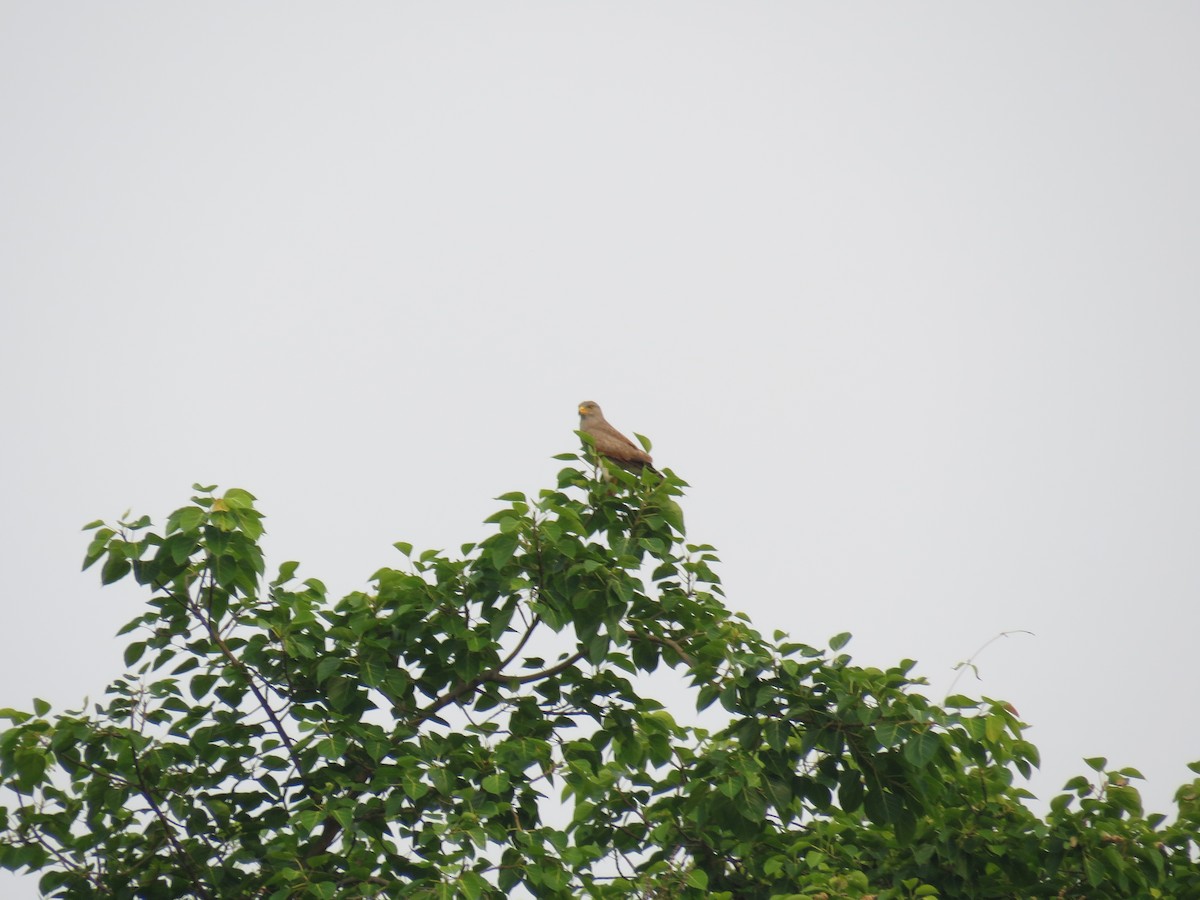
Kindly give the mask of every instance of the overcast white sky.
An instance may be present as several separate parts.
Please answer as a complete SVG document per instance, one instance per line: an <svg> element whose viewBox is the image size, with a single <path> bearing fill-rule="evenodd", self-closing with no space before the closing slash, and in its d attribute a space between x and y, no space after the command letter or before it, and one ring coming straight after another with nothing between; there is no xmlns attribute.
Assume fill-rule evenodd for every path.
<svg viewBox="0 0 1200 900"><path fill-rule="evenodd" d="M1200 174L1200 8L1190 3L688 3L0 4L0 476L4 497L0 706L78 705L122 670L116 629L139 612L140 594L79 573L87 521L132 509L162 522L198 481L251 489L267 514L269 567L293 558L339 596L398 559L392 541L451 548L482 536L497 494L552 485L557 453L576 448L577 401L596 398L617 428L652 438L656 457L694 485L684 503L691 538L720 548L728 601L760 627L815 644L848 629L859 661L882 666L912 656L940 699L957 663L1004 629L1032 630L991 645L959 689L1011 700L1045 759L1032 789L1045 800L1093 754L1143 770L1150 807L1163 810L1200 751L1195 653L1200 585ZM4 897L34 897L34 880L2 877Z"/></svg>

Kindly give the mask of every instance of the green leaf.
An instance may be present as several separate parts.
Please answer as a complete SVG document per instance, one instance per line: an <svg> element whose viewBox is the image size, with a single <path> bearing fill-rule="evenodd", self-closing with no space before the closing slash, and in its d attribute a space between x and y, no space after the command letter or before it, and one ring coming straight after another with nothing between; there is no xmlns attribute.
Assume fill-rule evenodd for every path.
<svg viewBox="0 0 1200 900"><path fill-rule="evenodd" d="M865 788L862 778L856 770L848 769L842 772L839 777L838 800L842 809L848 812L854 812L863 805Z"/></svg>
<svg viewBox="0 0 1200 900"><path fill-rule="evenodd" d="M124 662L127 667L134 665L142 656L146 648L146 642L142 641L138 641L127 646L124 652Z"/></svg>
<svg viewBox="0 0 1200 900"><path fill-rule="evenodd" d="M43 699L35 697L32 701L35 715L39 716L45 716L51 709L51 704Z"/></svg>
<svg viewBox="0 0 1200 900"><path fill-rule="evenodd" d="M1091 786L1086 777L1082 776L1075 776L1067 781L1064 785L1062 789L1085 793L1086 794L1091 791Z"/></svg>
<svg viewBox="0 0 1200 900"><path fill-rule="evenodd" d="M1068 794L1060 794L1052 798L1050 802L1050 808L1055 814L1060 814L1066 810L1074 799L1074 797Z"/></svg>
<svg viewBox="0 0 1200 900"><path fill-rule="evenodd" d="M1098 772L1102 772L1105 768L1107 764L1107 759L1104 757L1093 757L1089 758L1085 758L1084 761L1088 766Z"/></svg>
<svg viewBox="0 0 1200 900"><path fill-rule="evenodd" d="M110 528L102 528L96 532L87 549L82 569L86 570L103 556L107 552L109 541L116 533Z"/></svg>
<svg viewBox="0 0 1200 900"><path fill-rule="evenodd" d="M206 514L204 510L196 506L189 506L178 509L169 516L165 530L168 535L177 531L187 532L196 530L205 520Z"/></svg>
<svg viewBox="0 0 1200 900"><path fill-rule="evenodd" d="M759 823L764 819L767 809L767 801L763 792L758 789L746 788L739 795L738 811L743 818L755 823Z"/></svg>
<svg viewBox="0 0 1200 900"><path fill-rule="evenodd" d="M906 760L917 768L924 768L933 760L941 746L938 736L931 731L925 731L913 737L905 743L903 753Z"/></svg>
<svg viewBox="0 0 1200 900"><path fill-rule="evenodd" d="M271 583L272 586L280 586L290 581L299 567L299 563L295 561L286 561L280 565L278 575Z"/></svg>
<svg viewBox="0 0 1200 900"><path fill-rule="evenodd" d="M659 502L663 517L666 521L677 534L682 535L686 533L683 511L679 504L670 499L663 498Z"/></svg>
<svg viewBox="0 0 1200 900"><path fill-rule="evenodd" d="M985 735L988 741L994 743L998 742L1004 734L1006 724L1003 718L999 715L991 714L986 717L984 722L985 728Z"/></svg>
<svg viewBox="0 0 1200 900"><path fill-rule="evenodd" d="M508 514L504 514L497 521L500 533L507 534L515 532L520 529L522 522L521 518ZM468 550L463 553L471 552Z"/></svg>
<svg viewBox="0 0 1200 900"><path fill-rule="evenodd" d="M687 880L687 885L701 891L706 891L709 883L709 877L704 871L697 869L693 869L688 873Z"/></svg>
<svg viewBox="0 0 1200 900"><path fill-rule="evenodd" d="M943 706L949 709L968 708L975 708L979 706L979 701L961 694L956 694L948 697L944 701Z"/></svg>
<svg viewBox="0 0 1200 900"><path fill-rule="evenodd" d="M303 831L310 832L318 827L324 820L326 816L322 810L314 809L300 811L296 816L296 821L299 828Z"/></svg>
<svg viewBox="0 0 1200 900"><path fill-rule="evenodd" d="M586 653L585 657L589 663L596 665L600 664L606 657L610 644L610 640L606 633L597 633L590 638L586 643Z"/></svg>
<svg viewBox="0 0 1200 900"><path fill-rule="evenodd" d="M123 556L115 555L110 555L101 570L101 582L106 585L114 583L119 580L129 573L132 567L131 562Z"/></svg>
<svg viewBox="0 0 1200 900"><path fill-rule="evenodd" d="M208 694L217 679L216 674L206 674L194 675L189 684L189 691L192 697L197 700L201 699Z"/></svg>
<svg viewBox="0 0 1200 900"><path fill-rule="evenodd" d="M249 509L253 508L253 503L256 498L247 491L239 488L232 488L227 491L222 498L229 509Z"/></svg>
<svg viewBox="0 0 1200 900"><path fill-rule="evenodd" d="M264 534L265 530L262 524L262 515L255 510L251 509L238 508L233 510L239 526L249 539L253 541L257 540Z"/></svg>
<svg viewBox="0 0 1200 900"><path fill-rule="evenodd" d="M464 896L469 900L478 900L484 895L488 888L487 882L479 875L476 872L468 870L462 874L459 882L459 886Z"/></svg>
<svg viewBox="0 0 1200 900"><path fill-rule="evenodd" d="M316 679L319 685L325 681L334 673L340 669L342 661L339 657L331 656L326 656L318 665L316 675Z"/></svg>
<svg viewBox="0 0 1200 900"><path fill-rule="evenodd" d="M17 752L15 759L15 766L18 779L25 793L29 793L35 786L40 784L45 775L47 764L47 756L40 750L24 749Z"/></svg>
<svg viewBox="0 0 1200 900"><path fill-rule="evenodd" d="M829 639L829 647L835 652L843 648L852 638L852 634L848 632L842 632Z"/></svg>
<svg viewBox="0 0 1200 900"><path fill-rule="evenodd" d="M519 537L515 534L502 534L492 537L487 541L489 557L493 565L498 569L503 568L513 555L519 543Z"/></svg>

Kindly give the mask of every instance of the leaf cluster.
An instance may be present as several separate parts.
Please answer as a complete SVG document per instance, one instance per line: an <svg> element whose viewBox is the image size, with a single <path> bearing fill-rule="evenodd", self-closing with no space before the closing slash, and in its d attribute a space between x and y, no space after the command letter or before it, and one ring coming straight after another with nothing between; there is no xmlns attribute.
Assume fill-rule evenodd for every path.
<svg viewBox="0 0 1200 900"><path fill-rule="evenodd" d="M42 891L54 897L343 898L370 897L824 897L1199 896L1193 858L1200 824L1200 780L1180 790L1177 821L1143 814L1130 768L1071 781L1043 819L1032 813L1016 780L1039 762L1012 708L1000 701L953 696L939 706L924 698L908 660L886 670L854 665L842 633L820 648L762 634L724 605L713 547L688 542L678 501L686 484L672 473L608 471L600 480L573 464L535 498L506 493L484 539L452 554L397 544L404 561L374 572L371 588L332 602L319 579L297 580L298 563L285 562L268 582L261 549L262 517L250 492L195 485L197 495L156 530L150 519L93 524L84 567L99 565L104 584L130 577L147 591L146 610L127 625L126 671L91 709L56 714L38 699L30 712L1 710L10 725L0 736L0 775L8 804L0 809L0 866L42 873ZM683 724L650 691L663 682L685 687L719 727Z"/></svg>

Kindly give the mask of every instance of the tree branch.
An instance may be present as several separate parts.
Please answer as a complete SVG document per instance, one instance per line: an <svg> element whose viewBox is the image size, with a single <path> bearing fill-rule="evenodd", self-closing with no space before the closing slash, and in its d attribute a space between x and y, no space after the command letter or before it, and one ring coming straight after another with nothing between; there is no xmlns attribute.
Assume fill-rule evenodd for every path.
<svg viewBox="0 0 1200 900"><path fill-rule="evenodd" d="M695 666L695 659L676 641L670 637L662 636L639 632L632 630L626 630L626 635L632 639L640 639L671 648L688 666Z"/></svg>
<svg viewBox="0 0 1200 900"><path fill-rule="evenodd" d="M485 684L491 682L497 683L509 681L520 685L555 675L576 663L586 655L585 649L578 651L554 666L529 675L505 677L502 673L503 668L514 659L540 621L535 618L513 652L499 664L473 678L458 685L448 693L416 714L410 723L414 728L434 716L443 709ZM331 816L324 820L322 832L304 854L307 859L324 852L333 842L342 829L341 824Z"/></svg>
<svg viewBox="0 0 1200 900"><path fill-rule="evenodd" d="M137 778L136 789L149 805L163 827L165 836L172 848L172 853L177 859L180 866L192 880L194 892L200 897L205 898L211 897L204 888L200 871L195 865L175 836L172 824L163 811L147 785L139 761L137 749L132 740L129 740L132 764Z"/></svg>
<svg viewBox="0 0 1200 900"><path fill-rule="evenodd" d="M267 716L293 764L299 777L303 779L306 774L296 753L293 741L257 684L248 667L231 651L212 620L189 595L188 606L205 627L211 638L232 667L241 672L246 678L248 687ZM213 577L210 569L208 576L208 588L211 609L211 598L214 587Z"/></svg>

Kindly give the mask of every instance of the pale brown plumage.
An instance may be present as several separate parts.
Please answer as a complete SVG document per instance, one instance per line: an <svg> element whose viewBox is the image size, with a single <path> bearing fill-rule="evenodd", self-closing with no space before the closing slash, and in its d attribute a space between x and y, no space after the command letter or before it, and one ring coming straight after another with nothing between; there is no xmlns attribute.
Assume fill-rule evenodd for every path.
<svg viewBox="0 0 1200 900"><path fill-rule="evenodd" d="M595 450L598 454L627 470L638 471L645 467L653 471L652 458L645 450L615 429L605 418L598 404L593 401L584 401L579 404L578 411L580 415L580 430L593 438Z"/></svg>

